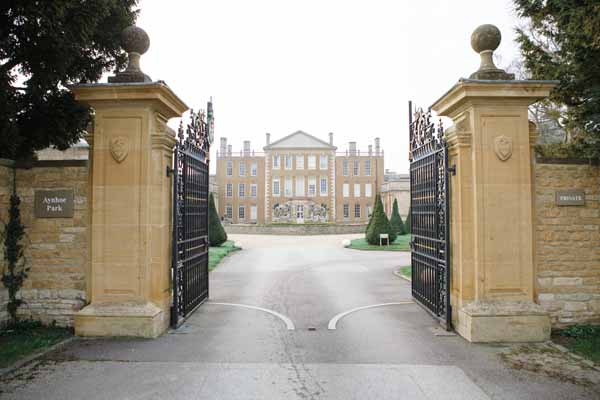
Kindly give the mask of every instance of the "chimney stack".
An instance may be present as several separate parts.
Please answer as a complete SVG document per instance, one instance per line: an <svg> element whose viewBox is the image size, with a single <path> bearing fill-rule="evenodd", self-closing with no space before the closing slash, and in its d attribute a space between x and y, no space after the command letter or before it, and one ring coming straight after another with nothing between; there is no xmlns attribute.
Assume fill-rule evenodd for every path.
<svg viewBox="0 0 600 400"><path fill-rule="evenodd" d="M353 142L349 142L349 152L350 156L356 156L356 142L352 141Z"/></svg>
<svg viewBox="0 0 600 400"><path fill-rule="evenodd" d="M329 135L329 143L332 147L333 145L333 132L330 132Z"/></svg>
<svg viewBox="0 0 600 400"><path fill-rule="evenodd" d="M227 138L223 137L221 137L220 140L220 154L223 158L226 154L227 148Z"/></svg>
<svg viewBox="0 0 600 400"><path fill-rule="evenodd" d="M251 152L250 140L245 140L243 143L243 153L245 157L246 157L250 156Z"/></svg>
<svg viewBox="0 0 600 400"><path fill-rule="evenodd" d="M368 155L371 156L372 156L373 151L373 147L372 145L368 145Z"/></svg>
<svg viewBox="0 0 600 400"><path fill-rule="evenodd" d="M232 156L232 145L228 145L227 148L227 156L230 157Z"/></svg>
<svg viewBox="0 0 600 400"><path fill-rule="evenodd" d="M376 137L378 138L375 138L375 155L378 156L380 155L380 138Z"/></svg>
<svg viewBox="0 0 600 400"><path fill-rule="evenodd" d="M270 133L266 133L266 144L267 146L270 145Z"/></svg>

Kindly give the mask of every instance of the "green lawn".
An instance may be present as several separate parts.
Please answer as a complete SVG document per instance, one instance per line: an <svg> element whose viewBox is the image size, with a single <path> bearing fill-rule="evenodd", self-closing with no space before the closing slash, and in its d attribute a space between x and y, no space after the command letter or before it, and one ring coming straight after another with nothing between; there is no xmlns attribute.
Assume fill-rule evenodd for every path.
<svg viewBox="0 0 600 400"><path fill-rule="evenodd" d="M411 234L403 235L397 237L395 241L390 244L390 246L383 245L383 246L376 245L372 245L368 244L365 238L361 238L352 240L350 245L348 248L360 250L381 251L410 251L410 244Z"/></svg>
<svg viewBox="0 0 600 400"><path fill-rule="evenodd" d="M240 247L236 247L233 241L227 241L220 246L216 247L209 247L209 271L210 271L217 267L221 260L230 253L241 249Z"/></svg>
<svg viewBox="0 0 600 400"><path fill-rule="evenodd" d="M600 326L596 325L575 325L563 330L553 333L553 341L557 342L577 354L600 364Z"/></svg>
<svg viewBox="0 0 600 400"><path fill-rule="evenodd" d="M411 273L411 266L403 266L405 267L401 267L398 271L401 275L409 279L411 279L412 274Z"/></svg>
<svg viewBox="0 0 600 400"><path fill-rule="evenodd" d="M72 335L69 329L56 327L46 327L37 322L22 321L17 326L0 330L0 368L5 368L22 358L29 356L66 339Z"/></svg>

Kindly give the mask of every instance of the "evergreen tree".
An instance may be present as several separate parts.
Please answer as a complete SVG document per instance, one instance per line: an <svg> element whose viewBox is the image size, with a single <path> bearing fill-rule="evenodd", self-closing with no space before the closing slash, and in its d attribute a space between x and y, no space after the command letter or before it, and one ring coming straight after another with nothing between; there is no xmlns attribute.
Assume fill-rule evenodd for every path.
<svg viewBox="0 0 600 400"><path fill-rule="evenodd" d="M379 245L380 241L380 234L388 234L390 243L391 243L396 239L397 235L395 231L393 230L387 217L384 211L380 195L376 195L376 201L375 208L373 213L371 222L366 233L366 239L369 244L375 245Z"/></svg>
<svg viewBox="0 0 600 400"><path fill-rule="evenodd" d="M409 207L408 215L407 216L405 221L404 222L404 230L405 234L410 234L411 232L411 208Z"/></svg>
<svg viewBox="0 0 600 400"><path fill-rule="evenodd" d="M532 79L556 80L560 82L551 94L550 101L563 106L562 122L573 138L571 147L578 148L581 155L585 157L600 157L600 2L596 0L562 0L558 1L524 0L513 0L518 16L525 19L525 24L517 30L517 38L524 61L524 65Z"/></svg>
<svg viewBox="0 0 600 400"><path fill-rule="evenodd" d="M22 241L25 235L25 228L21 221L20 210L20 200L13 188L13 193L10 198L10 205L8 215L8 223L5 224L4 235L4 253L5 267L2 273L1 280L8 291L9 299L6 307L10 317L10 323L13 325L17 323L17 310L23 302L17 295L22 286L30 268L24 264L23 255L24 247L23 249Z"/></svg>
<svg viewBox="0 0 600 400"><path fill-rule="evenodd" d="M404 224L403 223L400 214L399 215L398 204L397 199L394 199L393 206L392 214L390 220L390 224L392 228L397 235L403 235L405 232Z"/></svg>
<svg viewBox="0 0 600 400"><path fill-rule="evenodd" d="M133 9L137 4L137 0L89 0L33 1L3 0L0 5L0 158L25 159L32 157L35 151L51 146L64 150L79 140L91 119L91 109L87 106L77 102L66 86L72 83L96 82L105 72L120 68L125 64L126 56L120 48L120 36L123 29L135 23L137 11Z"/></svg>
<svg viewBox="0 0 600 400"><path fill-rule="evenodd" d="M209 221L208 225L209 239L210 246L219 246L227 240L227 235L221 223L215 204L214 200L213 193L209 193Z"/></svg>

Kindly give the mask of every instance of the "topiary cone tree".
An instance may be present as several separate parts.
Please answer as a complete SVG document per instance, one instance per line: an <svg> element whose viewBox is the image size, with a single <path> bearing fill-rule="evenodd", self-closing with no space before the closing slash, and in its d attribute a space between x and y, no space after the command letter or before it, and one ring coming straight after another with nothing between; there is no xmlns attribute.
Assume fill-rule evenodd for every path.
<svg viewBox="0 0 600 400"><path fill-rule="evenodd" d="M407 234L411 233L411 209L409 206L409 209L408 214L404 223L404 230L405 234Z"/></svg>
<svg viewBox="0 0 600 400"><path fill-rule="evenodd" d="M396 239L397 235L392 228L388 219L384 211L380 195L377 195L375 207L370 225L367 231L366 238L367 242L372 245L379 245L380 241L380 234L388 234L390 243L391 243Z"/></svg>
<svg viewBox="0 0 600 400"><path fill-rule="evenodd" d="M399 212L397 199L394 199L393 206L392 214L390 220L390 224L392 228L397 235L403 235L405 232L404 225L400 216Z"/></svg>
<svg viewBox="0 0 600 400"><path fill-rule="evenodd" d="M213 193L209 193L209 221L208 226L209 242L210 246L219 246L224 243L227 239L227 235L221 223L215 204L214 200Z"/></svg>

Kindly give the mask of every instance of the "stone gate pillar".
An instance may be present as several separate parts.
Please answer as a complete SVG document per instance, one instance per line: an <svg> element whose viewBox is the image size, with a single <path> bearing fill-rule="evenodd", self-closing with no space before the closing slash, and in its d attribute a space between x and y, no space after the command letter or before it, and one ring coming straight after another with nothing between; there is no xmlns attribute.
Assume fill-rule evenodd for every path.
<svg viewBox="0 0 600 400"><path fill-rule="evenodd" d="M168 329L171 292L170 287L170 242L171 182L166 173L167 166L171 166L172 152L175 142L174 134L165 124L170 118L179 117L188 108L164 82L152 82L139 68L139 57L148 49L149 41L144 31L134 26L125 30L122 39L124 48L130 53L130 63L127 70L110 78L107 84L78 85L71 88L78 100L91 106L95 113L93 134L90 135L90 190L88 203L90 208L90 267L88 275L88 305L75 315L75 333L84 336L129 336L156 337Z"/></svg>
<svg viewBox="0 0 600 400"><path fill-rule="evenodd" d="M550 338L550 321L548 315L534 301L534 252L532 170L532 145L535 139L535 130L528 118L528 105L548 96L556 82L538 81L515 81L513 75L496 68L493 63L492 53L500 43L500 31L493 25L483 25L472 34L471 45L482 57L481 68L468 79L462 79L431 107L438 115L450 117L455 125L446 131L449 148L449 166L456 165L456 174L451 179L451 246L452 280L451 302L453 309L452 318L456 331L471 342L518 341L542 341Z"/></svg>

